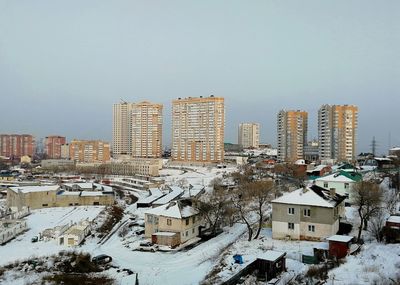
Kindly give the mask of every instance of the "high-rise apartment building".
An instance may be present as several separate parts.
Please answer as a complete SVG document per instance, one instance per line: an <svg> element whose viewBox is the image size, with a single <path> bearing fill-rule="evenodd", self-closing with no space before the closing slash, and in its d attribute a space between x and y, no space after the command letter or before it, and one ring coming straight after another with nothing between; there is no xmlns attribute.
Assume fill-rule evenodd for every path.
<svg viewBox="0 0 400 285"><path fill-rule="evenodd" d="M172 151L171 156L174 161L204 163L215 163L222 162L224 157L224 135L225 117L224 98L211 96L210 97L188 98L173 100L172 105Z"/></svg>
<svg viewBox="0 0 400 285"><path fill-rule="evenodd" d="M110 147L109 143L97 140L74 140L69 143L69 155L71 160L75 160L77 162L91 163L98 162L106 162L110 160Z"/></svg>
<svg viewBox="0 0 400 285"><path fill-rule="evenodd" d="M158 158L162 156L162 114L163 106L160 104L153 104L145 101L135 104L134 105L131 112L131 120L132 156L140 158Z"/></svg>
<svg viewBox="0 0 400 285"><path fill-rule="evenodd" d="M260 134L260 124L256 123L241 123L240 125L239 123L238 136L238 144L242 146L244 148L259 148Z"/></svg>
<svg viewBox="0 0 400 285"><path fill-rule="evenodd" d="M131 155L132 151L131 128L132 130L131 122L132 124L131 115L131 111L133 107L134 103L121 102L123 103L118 103L113 105L113 142L112 140L113 148L113 155Z"/></svg>
<svg viewBox="0 0 400 285"><path fill-rule="evenodd" d="M27 134L18 135L14 134L9 135L7 134L0 134L0 155L7 157L14 157L19 158L26 155L32 157L34 153L35 145L34 136Z"/></svg>
<svg viewBox="0 0 400 285"><path fill-rule="evenodd" d="M47 136L45 139L45 143L44 150L47 158L54 159L60 159L61 157L61 146L66 143L66 139L65 137L53 135L54 136Z"/></svg>
<svg viewBox="0 0 400 285"><path fill-rule="evenodd" d="M355 159L356 153L356 137L358 117L358 107L351 105L324 105L319 109L318 116L318 126L319 148L319 156L321 160L352 161Z"/></svg>
<svg viewBox="0 0 400 285"><path fill-rule="evenodd" d="M138 103L128 103L126 102L114 104L113 109L113 155L130 155L134 157L150 158L155 157L161 157L162 153L162 114L163 106L160 104L154 104L146 101Z"/></svg>
<svg viewBox="0 0 400 285"><path fill-rule="evenodd" d="M281 110L278 114L277 118L278 152L278 161L294 162L299 159L304 159L304 147L307 142L308 120L308 112L296 110L298 111L291 110L289 111Z"/></svg>

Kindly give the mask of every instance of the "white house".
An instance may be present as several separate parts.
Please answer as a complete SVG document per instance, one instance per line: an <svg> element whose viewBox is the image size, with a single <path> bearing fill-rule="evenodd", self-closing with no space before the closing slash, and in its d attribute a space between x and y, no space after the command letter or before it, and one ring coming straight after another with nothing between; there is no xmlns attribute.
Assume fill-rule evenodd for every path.
<svg viewBox="0 0 400 285"><path fill-rule="evenodd" d="M335 190L337 194L343 195L349 198L350 200L351 190L354 184L362 180L362 176L360 173L354 172L341 171L331 174L315 179L315 184L320 187L327 189L331 189Z"/></svg>

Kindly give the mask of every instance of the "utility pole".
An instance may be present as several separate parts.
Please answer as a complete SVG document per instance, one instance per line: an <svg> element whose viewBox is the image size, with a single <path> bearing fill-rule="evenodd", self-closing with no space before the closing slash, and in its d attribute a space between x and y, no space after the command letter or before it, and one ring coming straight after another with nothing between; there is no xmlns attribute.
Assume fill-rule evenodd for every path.
<svg viewBox="0 0 400 285"><path fill-rule="evenodd" d="M370 146L371 146L372 153L374 157L376 156L376 152L377 142L375 138L375 136L373 136L373 138Z"/></svg>

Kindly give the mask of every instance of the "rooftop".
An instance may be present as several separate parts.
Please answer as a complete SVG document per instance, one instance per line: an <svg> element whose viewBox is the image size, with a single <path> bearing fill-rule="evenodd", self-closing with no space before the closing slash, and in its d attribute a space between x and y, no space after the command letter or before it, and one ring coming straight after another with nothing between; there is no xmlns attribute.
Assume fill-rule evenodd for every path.
<svg viewBox="0 0 400 285"><path fill-rule="evenodd" d="M331 195L330 191L315 185L311 185L313 186L298 189L294 191L284 195L276 199L272 200L272 203L278 203L296 205L300 205L315 206L332 208L341 203L345 198L344 196L337 194Z"/></svg>
<svg viewBox="0 0 400 285"><path fill-rule="evenodd" d="M354 238L351 236L338 235L334 235L326 239L329 241L334 241L347 243L349 242Z"/></svg>

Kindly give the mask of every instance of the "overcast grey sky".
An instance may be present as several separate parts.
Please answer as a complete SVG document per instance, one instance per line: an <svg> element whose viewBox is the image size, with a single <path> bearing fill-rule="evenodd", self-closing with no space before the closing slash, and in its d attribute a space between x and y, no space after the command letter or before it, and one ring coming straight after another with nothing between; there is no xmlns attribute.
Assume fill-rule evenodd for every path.
<svg viewBox="0 0 400 285"><path fill-rule="evenodd" d="M276 145L276 114L281 109L303 109L309 112L309 138L316 137L317 111L321 104L355 104L359 106L359 151L367 151L374 135L378 141L380 153L387 150L390 132L392 145L400 145L400 1L355 1L349 0L317 1L173 1L108 1L0 0L0 133L32 133L39 137L54 134L64 135L68 138L95 138L111 140L112 104L121 100L136 102L144 99L164 104L164 143L170 143L170 120L171 100L178 97L215 95L225 97L226 107L226 141L236 142L238 122L255 121L262 124L262 141Z"/></svg>

